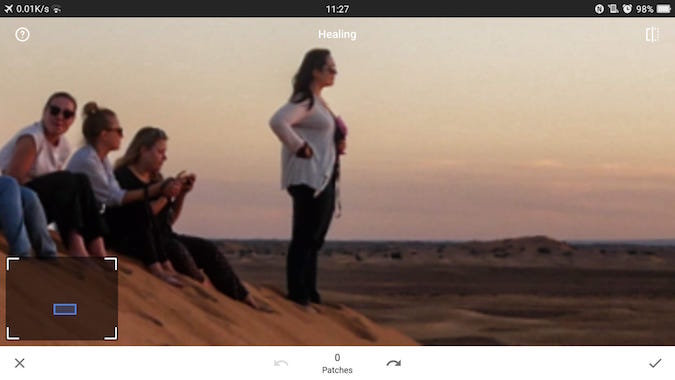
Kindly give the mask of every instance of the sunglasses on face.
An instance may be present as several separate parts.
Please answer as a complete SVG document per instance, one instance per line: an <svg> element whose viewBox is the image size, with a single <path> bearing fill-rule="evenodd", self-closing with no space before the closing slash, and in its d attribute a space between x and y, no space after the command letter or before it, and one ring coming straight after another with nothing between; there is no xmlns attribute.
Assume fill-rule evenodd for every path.
<svg viewBox="0 0 675 380"><path fill-rule="evenodd" d="M49 113L53 116L57 116L61 113L63 115L64 119L68 119L72 118L75 114L75 112L67 109L63 109L63 110L57 106L51 105L49 107Z"/></svg>
<svg viewBox="0 0 675 380"><path fill-rule="evenodd" d="M113 131L117 133L121 137L123 137L123 128L120 127L116 128L106 129L109 131Z"/></svg>

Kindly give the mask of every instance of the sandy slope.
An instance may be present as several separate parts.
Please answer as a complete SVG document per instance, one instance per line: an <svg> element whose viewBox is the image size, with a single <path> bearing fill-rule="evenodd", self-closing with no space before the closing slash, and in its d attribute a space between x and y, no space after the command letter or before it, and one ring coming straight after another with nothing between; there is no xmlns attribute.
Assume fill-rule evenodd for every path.
<svg viewBox="0 0 675 380"><path fill-rule="evenodd" d="M414 340L392 329L379 326L356 311L342 305L325 305L317 306L318 313L311 313L286 300L279 291L271 287L256 287L246 283L255 298L269 306L271 312L258 311L224 296L208 285L199 284L186 279L187 286L182 289L175 288L162 282L151 275L137 262L120 256L119 273L119 340L115 342L61 342L31 341L9 342L2 338L2 344L22 344L31 345L54 344L181 345L416 345ZM5 269L0 276L0 303L3 309L0 319L4 331L5 321ZM7 247L4 239L0 239L0 256L4 269Z"/></svg>

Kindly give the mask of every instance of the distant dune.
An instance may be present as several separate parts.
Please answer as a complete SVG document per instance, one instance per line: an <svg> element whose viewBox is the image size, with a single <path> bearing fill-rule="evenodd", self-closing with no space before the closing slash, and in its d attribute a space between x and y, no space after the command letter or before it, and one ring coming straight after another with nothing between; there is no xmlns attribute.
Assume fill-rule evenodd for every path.
<svg viewBox="0 0 675 380"><path fill-rule="evenodd" d="M544 236L526 236L485 241L446 242L404 241L328 241L322 251L322 255L343 263L358 262L398 262L412 264L430 264L508 267L564 267L606 269L675 269L675 246L623 244L610 242L593 244L571 244ZM276 240L220 240L219 244L225 253L234 260L242 262L266 260L274 256L283 256L287 249L287 242Z"/></svg>
<svg viewBox="0 0 675 380"><path fill-rule="evenodd" d="M316 305L317 313L311 313L286 300L278 289L246 284L255 298L269 307L270 312L257 311L239 302L234 301L216 291L212 286L197 283L184 277L187 286L181 289L175 288L155 278L140 263L120 256L119 269L119 340L112 342L83 341L79 342L21 341L12 344L41 345L63 344L110 345L417 345L416 341L390 328L381 327L351 308L341 305ZM0 280L0 305L5 308L5 271L3 268ZM0 238L0 255L4 269L7 249L6 241ZM2 312L0 318L4 330L6 313ZM11 344L4 339L1 344Z"/></svg>

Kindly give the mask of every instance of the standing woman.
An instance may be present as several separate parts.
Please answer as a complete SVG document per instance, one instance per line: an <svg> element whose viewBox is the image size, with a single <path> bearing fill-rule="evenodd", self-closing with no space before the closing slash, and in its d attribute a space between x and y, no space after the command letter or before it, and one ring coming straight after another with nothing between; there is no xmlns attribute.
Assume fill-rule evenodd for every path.
<svg viewBox="0 0 675 380"><path fill-rule="evenodd" d="M63 243L67 248L69 253L74 256L96 256L103 257L106 253L102 237L105 230L98 206L87 177L80 174L74 174L63 170L71 149L64 135L73 122L76 110L76 100L67 92L58 92L51 95L44 106L42 119L22 129L0 150L0 168L4 174L14 177L20 184L26 186L37 192L49 222L56 222Z"/></svg>
<svg viewBox="0 0 675 380"><path fill-rule="evenodd" d="M108 158L109 153L120 148L123 132L116 115L112 110L100 107L94 102L88 102L83 109L84 118L82 130L87 144L76 151L70 160L67 167L69 171L86 175L89 179L97 201L104 206L104 213L109 229L105 239L108 246L121 253L142 260L150 272L164 281L176 286L182 285L170 262L159 247L151 228L150 216L145 210L147 198L162 195L170 197L177 196L182 186L178 180L168 179L154 184L145 189L126 190L121 188L114 175L112 166Z"/></svg>
<svg viewBox="0 0 675 380"><path fill-rule="evenodd" d="M335 63L328 49L314 49L307 52L293 80L293 91L288 103L282 106L271 118L270 125L273 131L282 143L282 188L287 190L293 201L292 237L287 257L287 276L288 298L301 305L307 306L311 303L322 303L317 287L317 255L324 242L335 208L338 147L344 151L345 140L336 141L336 119L321 96L322 88L333 85L337 73Z"/></svg>

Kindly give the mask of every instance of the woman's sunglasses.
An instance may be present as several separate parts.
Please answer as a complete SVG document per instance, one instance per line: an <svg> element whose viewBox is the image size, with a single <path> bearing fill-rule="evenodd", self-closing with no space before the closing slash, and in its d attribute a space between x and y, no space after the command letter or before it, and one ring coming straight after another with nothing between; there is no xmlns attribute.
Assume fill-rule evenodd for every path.
<svg viewBox="0 0 675 380"><path fill-rule="evenodd" d="M75 114L75 112L67 109L63 109L63 110L57 106L51 105L49 105L49 113L53 116L57 116L61 113L63 115L64 119L68 119L72 118Z"/></svg>
<svg viewBox="0 0 675 380"><path fill-rule="evenodd" d="M106 129L109 131L113 131L117 133L121 137L123 137L123 128L120 127L116 128Z"/></svg>

